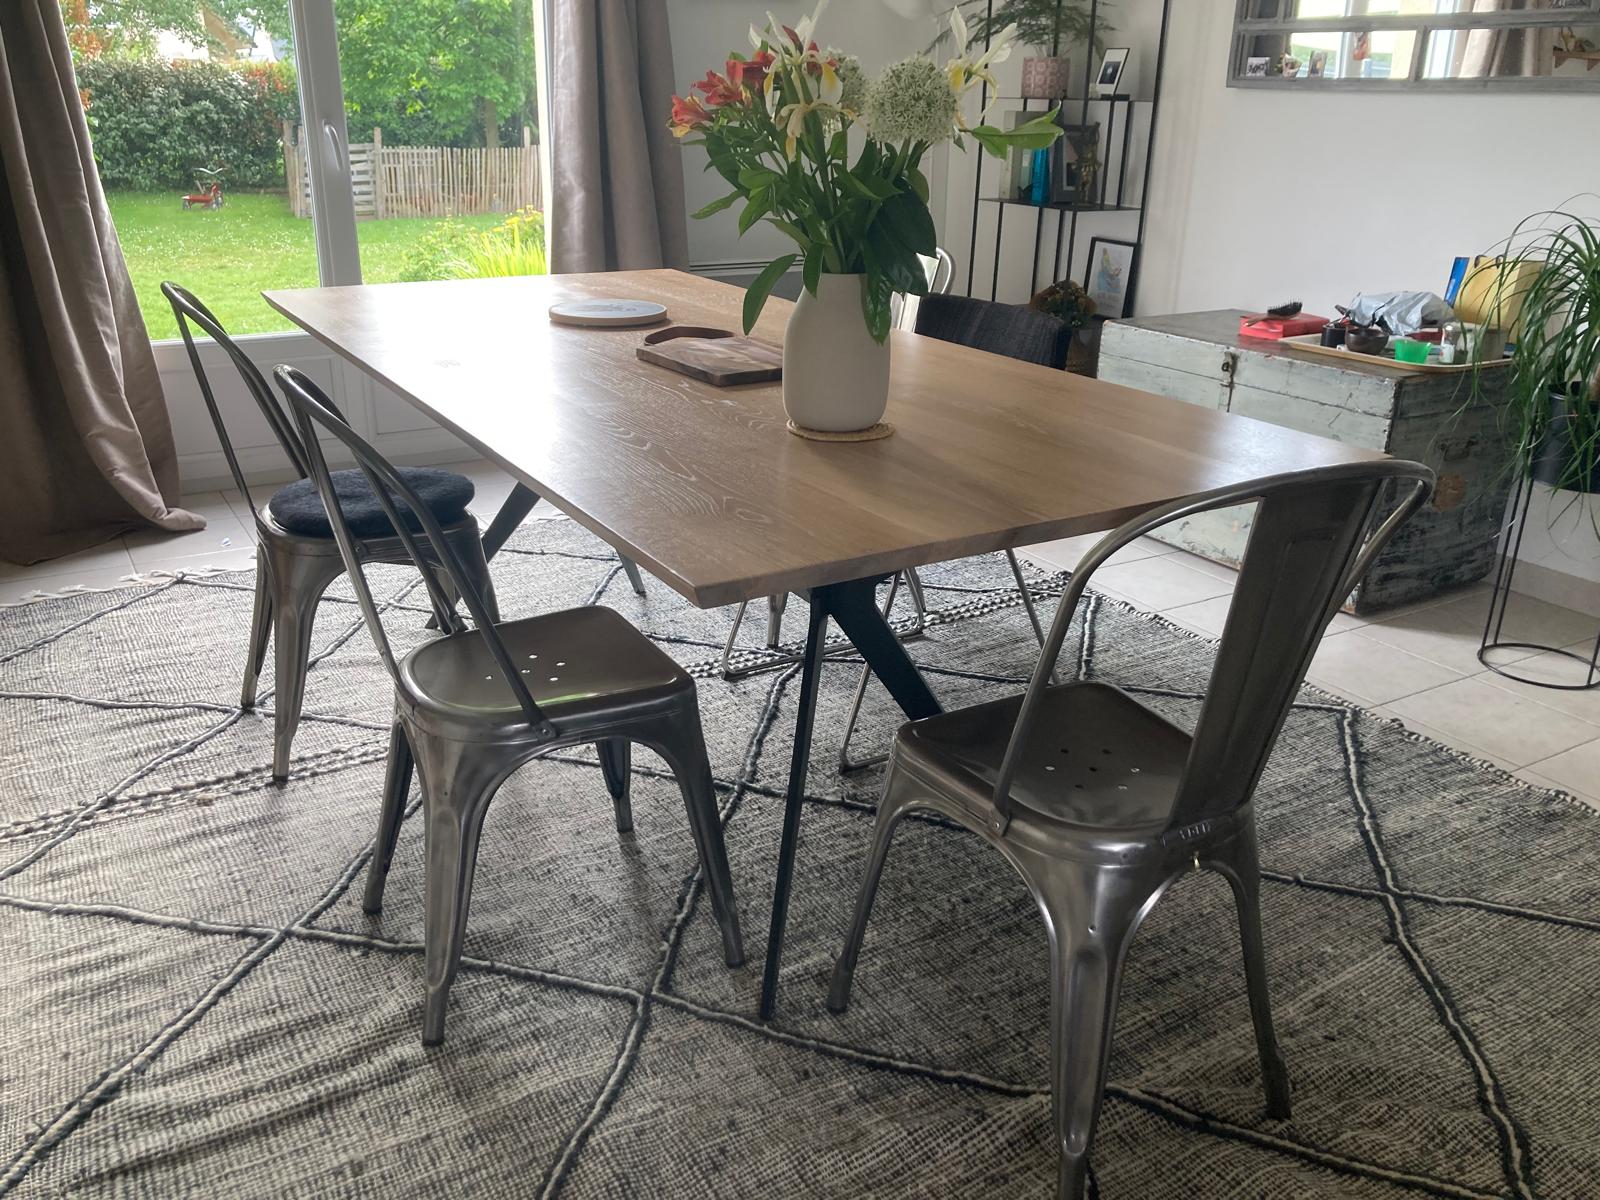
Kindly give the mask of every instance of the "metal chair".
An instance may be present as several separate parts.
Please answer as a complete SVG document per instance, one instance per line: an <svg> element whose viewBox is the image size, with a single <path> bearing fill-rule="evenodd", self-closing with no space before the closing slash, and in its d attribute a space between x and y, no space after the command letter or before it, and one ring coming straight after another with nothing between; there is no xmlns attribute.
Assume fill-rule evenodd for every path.
<svg viewBox="0 0 1600 1200"><path fill-rule="evenodd" d="M201 301L176 283L163 282L161 288L173 310L197 380L234 482L251 510L257 537L257 569L252 628L239 706L253 710L270 637L275 653L273 778L287 780L292 746L303 704L314 621L321 595L346 569L320 501L309 483L310 461L305 444L259 370ZM301 482L277 490L264 506L257 506L235 452L191 331L191 323L212 338L229 356ZM476 520L464 508L472 496L472 483L463 476L435 469L413 468L404 472L411 481L438 485L439 496L430 508L492 613L496 603ZM412 559L383 512L376 508L361 473L349 470L334 473L341 488L341 511L360 508L362 524L357 548L363 561L409 565ZM293 504L298 513L310 503L312 520L292 529L281 523L273 509Z"/></svg>
<svg viewBox="0 0 1600 1200"><path fill-rule="evenodd" d="M849 932L833 974L828 1007L844 1011L871 907L896 824L910 809L929 808L985 837L1023 876L1045 919L1052 950L1051 1032L1054 1129L1059 1155L1058 1198L1076 1200L1082 1188L1104 1085L1122 966L1138 925L1174 881L1191 869L1212 869L1227 877L1236 899L1251 1010L1271 1118L1289 1117L1290 1087L1272 1026L1261 926L1253 793L1325 627L1383 546L1430 494L1434 475L1421 463L1387 460L1277 476L1173 502L1122 526L1099 542L1074 573L1026 693L906 724L896 735L868 861ZM1115 686L1087 680L1052 686L1049 676L1089 577L1116 551L1164 522L1253 500L1258 503L1252 534L1196 729L1191 735ZM1362 540L1392 484L1410 491L1362 548Z"/></svg>
<svg viewBox="0 0 1600 1200"><path fill-rule="evenodd" d="M1059 369L1065 366L1069 334L1059 320L1026 307L945 295L951 274L945 273L945 288L932 290L912 312L918 334L1025 361ZM845 773L884 761L886 753L853 760L850 747L871 672L863 667L851 704L838 756L839 769ZM1043 645L1044 633L1016 553L1009 548L1004 552L1036 639ZM918 604L919 633L926 615L921 600L920 580L910 571L906 582L919 585L913 595ZM941 250L940 269L950 265L950 257ZM887 603L892 605L894 593L892 587Z"/></svg>
<svg viewBox="0 0 1600 1200"><path fill-rule="evenodd" d="M749 667L733 667L733 661L737 637L747 612L749 601L744 601L739 604L722 652L720 671L724 678L730 680L799 661L799 655L770 655ZM953 260L943 248L937 248L934 257L918 255L928 276L928 295L943 295L948 292L953 276ZM914 620L901 634L903 640L919 636L924 629L926 618L925 599L914 570L902 573L913 605ZM787 602L786 593L767 597L767 620L765 646L768 651L776 651L781 643L781 626ZM891 324L894 329L910 329L919 309L909 301L921 298L897 293L891 300ZM851 648L841 645L832 654L847 654ZM841 750L841 761L846 750Z"/></svg>
<svg viewBox="0 0 1600 1200"><path fill-rule="evenodd" d="M314 431L317 425L348 447L422 575L444 634L395 661L361 565L366 561L341 511L333 529L369 630L394 680L396 705L381 814L362 905L368 913L379 912L415 760L421 779L426 841L425 926L426 988L423 1041L431 1046L443 1040L448 992L459 963L480 832L487 807L502 782L530 760L571 745L595 743L620 832L631 830L630 745L640 743L660 753L678 780L729 967L744 961L732 883L692 677L612 609L591 605L498 624L452 540L424 507L400 473L352 430L316 385L294 368L278 365L273 376L292 406L316 483L334 513L334 485ZM470 629L428 566L438 564L472 617ZM421 520L420 542L396 516L397 504L409 505Z"/></svg>

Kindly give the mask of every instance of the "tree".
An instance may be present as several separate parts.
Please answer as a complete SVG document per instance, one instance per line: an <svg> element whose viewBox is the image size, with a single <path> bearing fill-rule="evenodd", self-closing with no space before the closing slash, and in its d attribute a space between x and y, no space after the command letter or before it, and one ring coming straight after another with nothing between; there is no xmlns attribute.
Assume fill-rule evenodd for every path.
<svg viewBox="0 0 1600 1200"><path fill-rule="evenodd" d="M180 0L62 0L62 9L71 46L80 60L112 53L144 58L154 54L157 36L163 32L173 34L198 47L214 43L204 24L207 10L228 25L251 30L263 28L277 36L285 36L288 29L287 0Z"/></svg>
<svg viewBox="0 0 1600 1200"><path fill-rule="evenodd" d="M385 128L386 140L416 144L461 144L470 139L488 145L499 144L502 115L515 127L535 120L531 0L335 0L345 101L353 139L376 124Z"/></svg>

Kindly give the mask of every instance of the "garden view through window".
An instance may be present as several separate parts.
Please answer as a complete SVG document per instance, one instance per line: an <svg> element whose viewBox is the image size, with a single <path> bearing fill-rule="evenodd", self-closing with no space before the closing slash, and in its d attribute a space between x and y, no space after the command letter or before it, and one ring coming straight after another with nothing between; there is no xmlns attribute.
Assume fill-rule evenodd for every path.
<svg viewBox="0 0 1600 1200"><path fill-rule="evenodd" d="M176 338L175 321L158 287L167 278L185 284L236 334L282 332L293 327L259 298L262 289L316 286L319 281L294 42L286 0L62 0L97 165L151 339ZM545 272L533 38L534 0L334 0L362 275L365 283Z"/></svg>

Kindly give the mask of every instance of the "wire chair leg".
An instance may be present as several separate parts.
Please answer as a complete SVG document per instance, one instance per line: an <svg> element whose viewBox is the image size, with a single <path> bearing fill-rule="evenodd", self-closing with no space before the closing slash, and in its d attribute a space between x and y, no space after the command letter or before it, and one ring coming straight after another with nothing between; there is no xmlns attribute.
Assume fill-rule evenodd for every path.
<svg viewBox="0 0 1600 1200"><path fill-rule="evenodd" d="M838 755L838 768L841 773L847 773L886 761L887 753L860 759L852 759L849 754L850 745L859 717L866 689L871 676L871 667L864 664L858 678L848 715ZM886 621L891 611L902 576L897 573L891 580L883 611ZM915 571L904 572L908 585L908 592L913 588L910 581ZM912 593L914 598L921 595L920 580ZM923 616L919 612L919 625Z"/></svg>

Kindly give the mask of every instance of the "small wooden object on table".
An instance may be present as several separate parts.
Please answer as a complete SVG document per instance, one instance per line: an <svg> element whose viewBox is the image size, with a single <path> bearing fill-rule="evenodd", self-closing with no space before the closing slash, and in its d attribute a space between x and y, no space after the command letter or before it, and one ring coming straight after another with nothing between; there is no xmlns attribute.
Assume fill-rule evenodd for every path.
<svg viewBox="0 0 1600 1200"><path fill-rule="evenodd" d="M774 382L782 378L782 350L778 347L714 327L674 326L651 333L635 353L640 360L669 369L717 387Z"/></svg>

